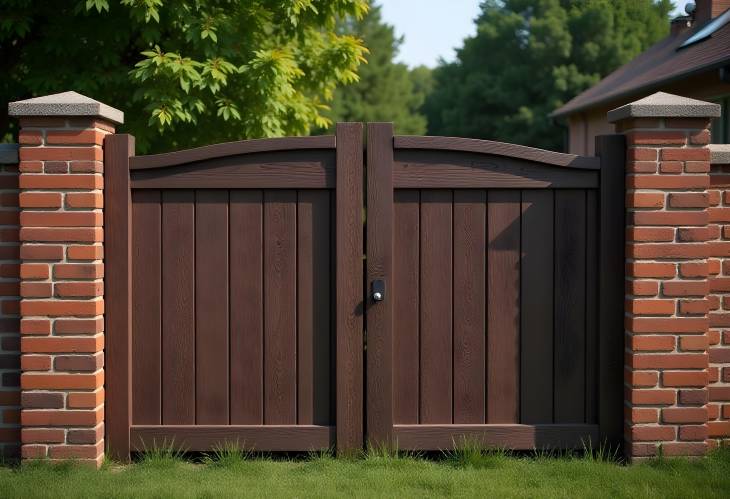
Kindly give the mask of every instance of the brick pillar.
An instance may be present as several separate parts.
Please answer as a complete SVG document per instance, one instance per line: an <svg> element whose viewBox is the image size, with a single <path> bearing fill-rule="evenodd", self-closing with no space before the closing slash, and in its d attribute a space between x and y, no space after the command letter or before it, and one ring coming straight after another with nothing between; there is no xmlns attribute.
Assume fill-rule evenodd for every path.
<svg viewBox="0 0 730 499"><path fill-rule="evenodd" d="M662 93L658 93L609 112L608 117L627 138L626 191L626 258L625 323L626 327L625 382L625 418L626 454L633 459L658 455L702 455L707 451L708 425L708 264L710 229L708 225L708 191L710 184L709 118L720 115L718 105Z"/></svg>
<svg viewBox="0 0 730 499"><path fill-rule="evenodd" d="M21 450L23 458L76 459L100 465L104 454L104 380L103 357L104 340L103 259L103 140L124 119L121 112L73 92L10 103L10 114L20 119L20 248L21 384Z"/></svg>

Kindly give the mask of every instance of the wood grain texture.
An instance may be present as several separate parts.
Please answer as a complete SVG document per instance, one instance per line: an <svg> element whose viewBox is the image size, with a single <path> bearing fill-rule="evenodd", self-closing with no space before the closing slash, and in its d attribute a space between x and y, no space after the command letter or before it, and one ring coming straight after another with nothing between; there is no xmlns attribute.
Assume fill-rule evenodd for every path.
<svg viewBox="0 0 730 499"><path fill-rule="evenodd" d="M520 281L520 191L495 190L488 193L488 261L487 344L487 423L516 423L519 419L519 377L520 357L519 353Z"/></svg>
<svg viewBox="0 0 730 499"><path fill-rule="evenodd" d="M131 187L137 189L182 188L251 189L272 188L333 188L335 183L335 154L331 151L305 150L301 151L285 151L223 157L169 167L132 171Z"/></svg>
<svg viewBox="0 0 730 499"><path fill-rule="evenodd" d="M296 279L297 275L296 248L296 191L288 190L273 190L264 192L264 424L296 424L297 403L296 326Z"/></svg>
<svg viewBox="0 0 730 499"><path fill-rule="evenodd" d="M598 276L598 242L599 220L598 195L597 190L587 190L586 195L586 274L585 290L586 310L585 316L586 320L585 329L586 344L585 355L585 423L594 424L598 422L598 399L600 392L598 386L598 372L599 368L598 353L598 301L599 297Z"/></svg>
<svg viewBox="0 0 730 499"><path fill-rule="evenodd" d="M586 224L585 191L575 190L560 190L555 192L555 324L554 363L555 367L554 414L556 423L583 423L585 415L585 310Z"/></svg>
<svg viewBox="0 0 730 499"><path fill-rule="evenodd" d="M161 424L162 374L161 370L162 324L162 295L161 196L160 191L132 191L133 220L132 224L133 258L132 281L133 326L132 330L133 340L133 424Z"/></svg>
<svg viewBox="0 0 730 499"><path fill-rule="evenodd" d="M336 292L335 313L336 357L335 361L336 395L337 450L339 454L352 453L363 447L364 418L364 373L364 343L363 320L364 313L363 282L363 176L363 126L358 123L339 123L336 128L337 152L337 171L335 199L335 282Z"/></svg>
<svg viewBox="0 0 730 499"><path fill-rule="evenodd" d="M539 149L521 145L478 139L454 137L422 136L395 136L393 146L397 149L418 149L439 152L446 151L450 153L459 152L467 152L507 157L534 162L544 165L550 165L573 169L599 170L600 166L596 158L573 155Z"/></svg>
<svg viewBox="0 0 730 499"><path fill-rule="evenodd" d="M229 424L229 311L228 300L229 296L228 239L229 228L228 213L228 191L200 190L196 192L195 213L195 242L195 276L196 296L195 305L196 333L195 337L196 361L196 424Z"/></svg>
<svg viewBox="0 0 730 499"><path fill-rule="evenodd" d="M367 393L366 397L367 411L367 440L374 446L391 445L393 414L392 356L393 352L393 300L387 298L392 280L393 258L393 178L392 174L393 160L393 127L391 123L368 123L367 161L367 293ZM375 279L384 279L386 287L386 299L380 302L374 302L369 295L372 284Z"/></svg>
<svg viewBox="0 0 730 499"><path fill-rule="evenodd" d="M419 311L420 286L419 282L420 268L420 193L416 190L395 190L394 195L393 260L393 271L392 296L395 313L393 319L393 421L398 424L419 423L419 358L420 354Z"/></svg>
<svg viewBox="0 0 730 499"><path fill-rule="evenodd" d="M518 450L555 449L583 449L586 441L595 441L598 434L598 425L565 425L476 424L472 425L395 425L394 436L398 443L398 448L402 450L447 450L462 445L466 442L477 442L486 448L506 448Z"/></svg>
<svg viewBox="0 0 730 499"><path fill-rule="evenodd" d="M521 385L520 422L524 424L553 423L553 312L554 210L554 196L552 190L537 191L525 190L522 195L521 242L521 260L520 265L521 287L520 342L521 362L520 379Z"/></svg>
<svg viewBox="0 0 730 499"><path fill-rule="evenodd" d="M313 451L329 449L335 442L335 428L330 426L296 425L250 425L246 426L236 425L224 426L212 425L188 425L140 426L134 425L131 430L133 450L142 451L159 446L162 441L174 448L186 451L205 451L232 444L240 446L249 451Z"/></svg>
<svg viewBox="0 0 730 499"><path fill-rule="evenodd" d="M453 224L453 269L453 391L453 424L476 424L485 423L486 391L485 377L486 353L486 192L479 190L463 190L454 192Z"/></svg>
<svg viewBox="0 0 730 499"><path fill-rule="evenodd" d="M481 155L476 153L427 150L396 150L393 176L395 188L471 188L507 188L530 189L563 188L598 187L598 171L549 166L508 157Z"/></svg>
<svg viewBox="0 0 730 499"><path fill-rule="evenodd" d="M619 446L623 439L623 375L622 370L624 346L623 322L624 312L624 258L625 238L624 199L626 144L624 135L610 135L596 137L596 151L601 160L600 216L599 253L599 312L598 329L599 370L598 379L599 400L598 415L601 441L605 441L610 445Z"/></svg>
<svg viewBox="0 0 730 499"><path fill-rule="evenodd" d="M255 190L232 190L230 196L230 314L230 423L234 425L251 424L263 424L263 248L263 192Z"/></svg>
<svg viewBox="0 0 730 499"><path fill-rule="evenodd" d="M109 446L110 455L121 461L128 461L130 456L129 430L132 419L132 260L131 195L129 180L129 158L134 155L135 144L133 135L108 135L104 142L106 174L105 211L105 257L107 266L105 278L105 295L106 391L108 395L106 421L106 441Z"/></svg>
<svg viewBox="0 0 730 499"><path fill-rule="evenodd" d="M218 158L259 153L267 153L281 151L294 153L298 150L319 149L333 149L335 145L335 136L292 137L260 139L247 140L211 145L179 151L135 157L130 163L130 170L140 170L166 167Z"/></svg>
<svg viewBox="0 0 730 499"><path fill-rule="evenodd" d="M162 267L162 373L163 384L162 405L162 424L195 424L195 379L195 282L193 277L195 273L195 192L182 191L162 191L162 246L163 250Z"/></svg>
<svg viewBox="0 0 730 499"><path fill-rule="evenodd" d="M420 360L420 422L428 424L452 422L453 380L452 294L453 278L453 245L452 208L453 198L452 191L442 190L423 190L421 194L420 243L421 262L420 267Z"/></svg>
<svg viewBox="0 0 730 499"><path fill-rule="evenodd" d="M297 346L298 387L297 400L298 404L297 421L299 425L330 425L330 320L331 316L330 299L330 250L331 246L330 213L329 191L301 191L298 193L297 222L298 239L297 244L297 294L298 306L297 319L298 323Z"/></svg>

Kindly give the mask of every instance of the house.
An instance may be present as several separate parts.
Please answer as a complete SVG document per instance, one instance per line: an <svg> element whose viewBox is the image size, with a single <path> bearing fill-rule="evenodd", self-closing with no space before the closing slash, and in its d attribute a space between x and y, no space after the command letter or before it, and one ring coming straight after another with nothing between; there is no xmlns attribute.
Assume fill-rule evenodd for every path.
<svg viewBox="0 0 730 499"><path fill-rule="evenodd" d="M660 91L718 103L722 105L722 117L715 120L712 125L712 143L717 144L730 143L730 123L728 109L730 105L730 0L697 0L696 5L687 7L689 14L672 20L670 34L643 53L552 113L552 117L568 126L568 152L583 155L593 155L595 136L614 132L614 126L607 121L607 111Z"/></svg>

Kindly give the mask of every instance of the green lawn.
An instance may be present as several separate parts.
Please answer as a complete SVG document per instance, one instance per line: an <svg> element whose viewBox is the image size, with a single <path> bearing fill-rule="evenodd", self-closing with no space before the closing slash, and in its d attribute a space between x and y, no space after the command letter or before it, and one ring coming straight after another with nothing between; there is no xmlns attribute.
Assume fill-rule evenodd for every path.
<svg viewBox="0 0 730 499"><path fill-rule="evenodd" d="M359 459L337 459L322 455L292 460L257 458L244 459L232 453L195 463L164 455L155 455L129 466L107 464L99 471L71 464L51 465L46 463L0 467L0 497L37 498L132 497L136 498L239 497L448 497L619 497L642 498L730 497L730 450L722 450L702 460L665 459L629 466L603 460L579 457L509 457L499 453L464 452L439 458L370 456Z"/></svg>

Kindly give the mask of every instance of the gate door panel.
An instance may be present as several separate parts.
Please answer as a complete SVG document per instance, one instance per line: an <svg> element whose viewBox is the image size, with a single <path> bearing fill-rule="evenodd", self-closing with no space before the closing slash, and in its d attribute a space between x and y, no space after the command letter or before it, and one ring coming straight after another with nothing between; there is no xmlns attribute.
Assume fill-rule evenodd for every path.
<svg viewBox="0 0 730 499"><path fill-rule="evenodd" d="M485 141L434 137L393 137L390 124L370 124L368 132L368 259L368 287L383 281L385 299L367 301L367 436L374 444L392 444L401 449L445 449L471 439L487 445L518 449L549 448L581 448L607 439L616 444L621 438L621 383L614 373L621 361L622 325L614 320L600 325L600 306L620 318L622 275L621 260L611 259L606 250L623 253L621 225L601 218L601 195L607 197L602 209L622 215L621 191L602 193L602 169L598 158L586 158ZM614 169L622 179L620 159Z"/></svg>
<svg viewBox="0 0 730 499"><path fill-rule="evenodd" d="M362 256L361 188L362 168L362 127L358 124L338 125L336 136L249 141L129 159L129 187L131 191L131 320L130 381L131 413L127 438L114 438L114 430L125 423L112 409L109 413L113 449L140 451L164 444L187 450L209 450L218 445L237 444L247 449L301 451L334 447L345 450L362 446L362 393L362 333L361 322ZM108 334L113 339L125 333L110 316ZM111 377L120 359L108 357ZM113 382L111 400L119 394ZM106 229L113 230L117 220L111 220Z"/></svg>

